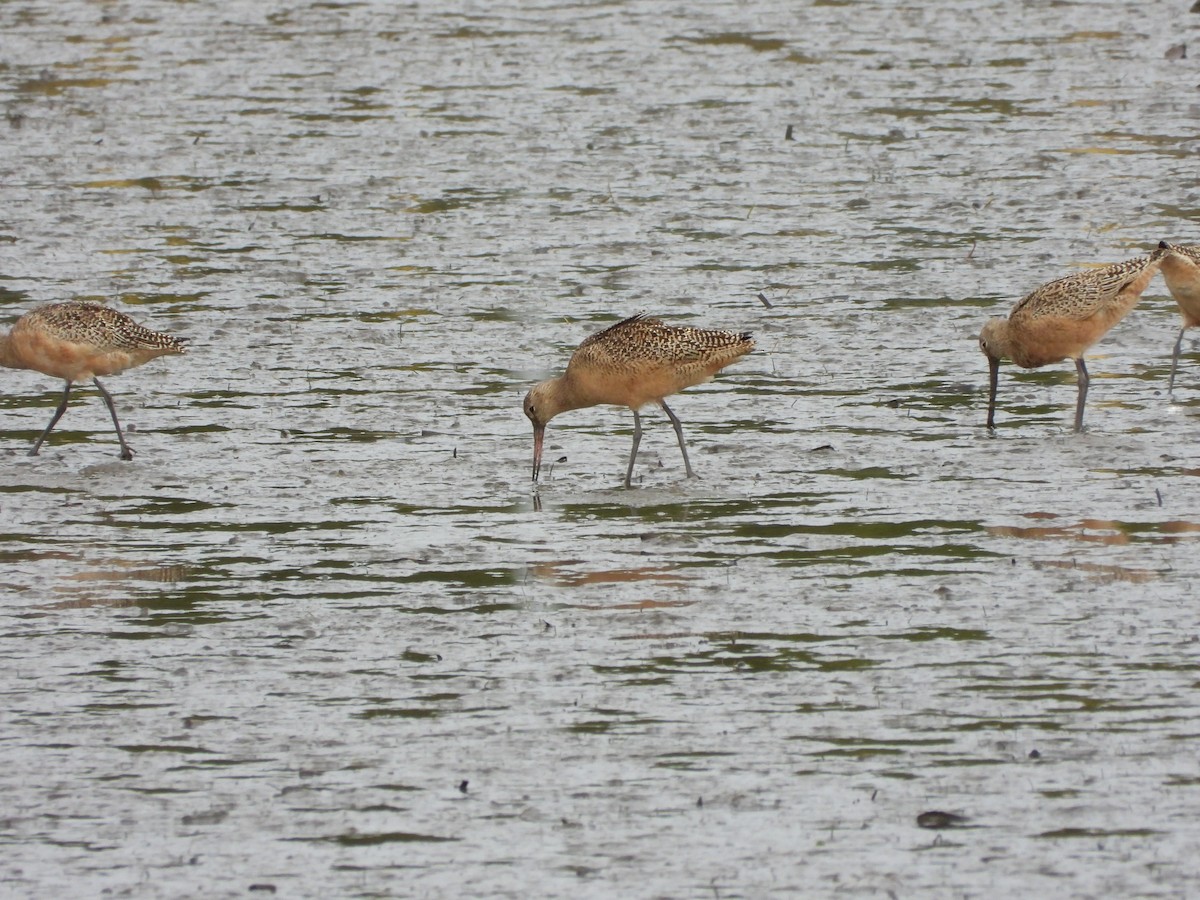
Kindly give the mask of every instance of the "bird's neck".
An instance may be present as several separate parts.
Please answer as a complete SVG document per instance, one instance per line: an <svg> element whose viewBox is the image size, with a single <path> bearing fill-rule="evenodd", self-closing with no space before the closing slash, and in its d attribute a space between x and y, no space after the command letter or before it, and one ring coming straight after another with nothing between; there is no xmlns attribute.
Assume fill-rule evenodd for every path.
<svg viewBox="0 0 1200 900"><path fill-rule="evenodd" d="M584 395L578 382L568 373L550 380L546 384L547 407L551 417L572 410L594 405L594 402Z"/></svg>
<svg viewBox="0 0 1200 900"><path fill-rule="evenodd" d="M1170 253L1161 258L1160 267L1169 288L1173 293L1185 288L1192 293L1197 293L1197 278L1200 274L1200 268L1194 260L1182 254Z"/></svg>
<svg viewBox="0 0 1200 900"><path fill-rule="evenodd" d="M13 368L26 368L23 362L19 360L12 345L11 332L6 332L0 336L0 367Z"/></svg>
<svg viewBox="0 0 1200 900"><path fill-rule="evenodd" d="M1132 279L1128 283L1121 293L1133 299L1129 304L1130 309L1136 303L1142 293L1148 286L1155 275L1159 270L1161 263L1157 261L1151 261Z"/></svg>

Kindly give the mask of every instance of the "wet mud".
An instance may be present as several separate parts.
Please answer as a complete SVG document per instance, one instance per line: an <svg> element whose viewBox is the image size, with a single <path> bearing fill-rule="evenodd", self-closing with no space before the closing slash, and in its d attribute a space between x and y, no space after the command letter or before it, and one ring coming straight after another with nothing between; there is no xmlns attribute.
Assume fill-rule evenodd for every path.
<svg viewBox="0 0 1200 900"><path fill-rule="evenodd" d="M0 686L4 694L1 892L17 896L454 896L1185 895L1200 873L1196 592L1200 530L1200 352L1189 334L1173 396L1165 390L1179 317L1161 279L1091 354L1086 431L1074 435L1075 367L1001 368L996 433L985 430L987 365L975 342L980 324L1044 281L1171 242L1198 243L1194 128L1200 72L1179 50L1200 22L1184 2L1055 4L711 3L1 3L0 309L5 321L52 299L102 298L150 327L189 337L192 350L109 379L135 460L122 463L102 399L85 385L36 459L24 455L57 404L62 386L34 372L0 371ZM650 409L630 491L621 486L633 426L629 411L595 407L551 422L539 491L530 482L532 439L520 399L588 334L641 310L678 324L753 331L759 349L709 382L674 398L699 479L687 480L669 421Z"/></svg>

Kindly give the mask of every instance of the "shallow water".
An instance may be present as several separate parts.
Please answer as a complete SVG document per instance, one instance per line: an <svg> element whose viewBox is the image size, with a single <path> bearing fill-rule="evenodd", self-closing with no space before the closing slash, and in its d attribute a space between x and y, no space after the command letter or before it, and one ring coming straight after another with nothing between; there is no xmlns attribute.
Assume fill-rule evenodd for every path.
<svg viewBox="0 0 1200 900"><path fill-rule="evenodd" d="M193 351L110 380L136 460L120 463L104 404L84 387L38 458L23 455L58 401L60 387L37 373L5 371L0 399L0 550L4 893L16 896L595 896L938 895L1184 896L1200 872L1197 668L1200 355L1190 335L1173 399L1164 389L1179 318L1161 280L1093 353L1085 433L1073 435L1074 367L1002 371L997 434L984 431L987 368L974 340L981 323L1045 280L1195 236L1196 66L1165 55L1200 23L1178 2L1046 4L714 3L561 3L0 3L4 224L0 228L0 304L7 319L50 299L103 297L150 326L190 337ZM651 410L631 491L620 489L633 424L627 411L598 407L552 422L541 490L530 491L531 436L519 400L590 332L641 309L678 323L753 330L759 351L676 401L700 479L686 481L670 424ZM969 817L961 828L926 830L916 816L935 809Z"/></svg>

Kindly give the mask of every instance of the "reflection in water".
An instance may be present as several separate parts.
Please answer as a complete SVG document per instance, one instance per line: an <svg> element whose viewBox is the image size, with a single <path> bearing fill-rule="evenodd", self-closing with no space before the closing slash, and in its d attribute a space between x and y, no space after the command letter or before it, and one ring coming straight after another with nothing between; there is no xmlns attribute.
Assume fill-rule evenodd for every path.
<svg viewBox="0 0 1200 900"><path fill-rule="evenodd" d="M579 565L581 561L567 561L541 563L530 566L530 572L535 576L552 582L561 586L577 586L599 584L615 584L648 581L677 585L686 584L687 578L676 570L662 567L647 566L625 569L578 572L569 571Z"/></svg>
<svg viewBox="0 0 1200 900"><path fill-rule="evenodd" d="M1114 565L1108 565L1086 562L1060 560L1056 561L1034 561L1035 568L1058 568L1081 572L1094 579L1110 582L1115 581L1138 584L1143 584L1166 577L1164 573L1144 569L1135 569Z"/></svg>
<svg viewBox="0 0 1200 900"><path fill-rule="evenodd" d="M54 594L69 598L39 605L43 609L85 608L94 606L121 607L149 605L159 607L166 598L169 606L173 602L160 594L147 594L144 585L148 583L172 585L186 581L189 576L188 567L181 565L146 566L129 560L105 560L104 568L80 570L65 576L53 587Z"/></svg>
<svg viewBox="0 0 1200 900"><path fill-rule="evenodd" d="M1164 543L1175 543L1192 534L1200 532L1200 525L1186 521L1172 520L1146 524L1093 519L1083 519L1073 524L1037 526L987 526L988 533L1000 537L1041 540L1048 539L1062 539L1111 545L1124 545L1137 542ZM1053 514L1032 514L1030 518L1054 519L1059 517Z"/></svg>

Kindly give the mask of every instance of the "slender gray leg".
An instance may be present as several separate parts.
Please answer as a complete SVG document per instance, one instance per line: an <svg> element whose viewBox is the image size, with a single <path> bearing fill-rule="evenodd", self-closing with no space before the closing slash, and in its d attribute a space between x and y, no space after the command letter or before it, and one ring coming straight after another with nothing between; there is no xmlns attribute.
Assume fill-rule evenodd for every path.
<svg viewBox="0 0 1200 900"><path fill-rule="evenodd" d="M1075 432L1082 432L1084 410L1089 381L1088 373L1082 356L1075 360L1078 374L1078 395L1075 422Z"/></svg>
<svg viewBox="0 0 1200 900"><path fill-rule="evenodd" d="M639 414L637 410L633 410L635 422L635 428L633 438L633 442L624 484L626 488L631 488L631 478L637 451L641 440L642 432Z"/></svg>
<svg viewBox="0 0 1200 900"><path fill-rule="evenodd" d="M1178 337L1174 347L1172 359L1172 364L1168 388L1169 393L1173 393L1173 384L1175 379L1178 360L1181 350L1182 342L1186 329L1186 325L1180 329Z"/></svg>
<svg viewBox="0 0 1200 900"><path fill-rule="evenodd" d="M111 415L121 447L120 458L127 461L132 460L133 455L124 438L118 419L114 404L111 396L97 378L93 378L93 382L101 393Z"/></svg>
<svg viewBox="0 0 1200 900"><path fill-rule="evenodd" d="M685 442L680 421L664 401L659 400L660 405L671 421L677 436L685 465L686 474L688 478L693 478L697 477L692 469L688 456Z"/></svg>
<svg viewBox="0 0 1200 900"><path fill-rule="evenodd" d="M68 380L61 401L49 424L35 442L28 455L33 456L37 455L42 444L67 409L72 383Z"/></svg>

